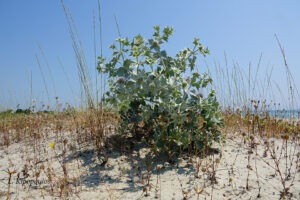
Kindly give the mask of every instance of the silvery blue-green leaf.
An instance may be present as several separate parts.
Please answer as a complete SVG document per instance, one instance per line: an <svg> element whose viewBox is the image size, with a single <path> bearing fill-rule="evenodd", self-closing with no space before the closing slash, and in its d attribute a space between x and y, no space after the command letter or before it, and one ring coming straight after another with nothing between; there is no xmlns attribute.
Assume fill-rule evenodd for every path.
<svg viewBox="0 0 300 200"><path fill-rule="evenodd" d="M174 83L174 78L169 78L167 82L168 84L173 85Z"/></svg>
<svg viewBox="0 0 300 200"><path fill-rule="evenodd" d="M196 93L191 92L190 95L192 98L198 99L198 97Z"/></svg>
<svg viewBox="0 0 300 200"><path fill-rule="evenodd" d="M128 68L129 68L129 66L134 62L132 60L128 59L126 59L123 63L123 67Z"/></svg>
<svg viewBox="0 0 300 200"><path fill-rule="evenodd" d="M133 44L140 45L144 42L144 41L143 37L139 34L140 35L135 36L135 43Z"/></svg>
<svg viewBox="0 0 300 200"><path fill-rule="evenodd" d="M187 88L188 84L188 82L184 80L182 80L182 86L184 89Z"/></svg>
<svg viewBox="0 0 300 200"><path fill-rule="evenodd" d="M136 85L137 83L140 87L141 86L144 84L144 76L139 76L135 79L137 79Z"/></svg>
<svg viewBox="0 0 300 200"><path fill-rule="evenodd" d="M139 65L136 65L132 67L131 73L132 75L137 76L138 74L137 70L138 66Z"/></svg>
<svg viewBox="0 0 300 200"><path fill-rule="evenodd" d="M160 52L160 56L163 57L167 57L167 54L165 50L164 50Z"/></svg>
<svg viewBox="0 0 300 200"><path fill-rule="evenodd" d="M194 38L193 44L196 46L199 44L200 38Z"/></svg>
<svg viewBox="0 0 300 200"><path fill-rule="evenodd" d="M109 47L109 48L114 49L116 48L115 44L111 44Z"/></svg>
<svg viewBox="0 0 300 200"><path fill-rule="evenodd" d="M127 84L135 84L137 82L133 79L129 79L127 82Z"/></svg>
<svg viewBox="0 0 300 200"><path fill-rule="evenodd" d="M158 103L161 104L163 103L163 99L160 97L159 96Z"/></svg>
<svg viewBox="0 0 300 200"><path fill-rule="evenodd" d="M148 76L148 77L150 80L154 80L156 78L156 74L154 73L150 73Z"/></svg>
<svg viewBox="0 0 300 200"><path fill-rule="evenodd" d="M149 88L152 90L150 91L154 91L156 86L154 82L151 82L149 85Z"/></svg>

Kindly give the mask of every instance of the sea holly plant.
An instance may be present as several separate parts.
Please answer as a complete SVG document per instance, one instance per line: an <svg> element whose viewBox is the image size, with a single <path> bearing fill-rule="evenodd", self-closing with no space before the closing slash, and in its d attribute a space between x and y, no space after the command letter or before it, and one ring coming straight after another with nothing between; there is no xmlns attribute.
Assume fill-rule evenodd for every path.
<svg viewBox="0 0 300 200"><path fill-rule="evenodd" d="M199 73L195 70L197 58L208 54L209 50L201 44L198 38L194 39L193 44L193 48L186 48L180 51L173 58L161 47L166 43L173 32L172 28L166 27L161 31L160 26L155 26L153 37L149 39L145 39L140 35L135 36L132 40L125 38L120 38L116 39L116 44L112 44L110 47L112 51L112 58L108 60L99 56L98 68L99 72L108 74L109 89L106 93L105 101L117 108L122 120L120 130L124 133L130 132L135 136L141 136L153 141L155 146L163 151L170 152L177 152L181 149L188 149L194 152L210 146L213 141L220 141L222 135L219 129L224 125L219 108L219 104L214 90L209 90L205 96L201 92L212 83L211 77L206 73Z"/></svg>

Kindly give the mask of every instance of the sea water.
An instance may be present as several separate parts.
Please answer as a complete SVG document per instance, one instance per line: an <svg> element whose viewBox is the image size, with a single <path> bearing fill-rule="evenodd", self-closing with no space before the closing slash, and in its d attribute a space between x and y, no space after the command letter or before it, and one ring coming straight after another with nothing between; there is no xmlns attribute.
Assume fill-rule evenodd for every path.
<svg viewBox="0 0 300 200"><path fill-rule="evenodd" d="M268 111L270 116L272 117L286 119L296 119L300 120L300 109L296 109L298 110L270 110Z"/></svg>

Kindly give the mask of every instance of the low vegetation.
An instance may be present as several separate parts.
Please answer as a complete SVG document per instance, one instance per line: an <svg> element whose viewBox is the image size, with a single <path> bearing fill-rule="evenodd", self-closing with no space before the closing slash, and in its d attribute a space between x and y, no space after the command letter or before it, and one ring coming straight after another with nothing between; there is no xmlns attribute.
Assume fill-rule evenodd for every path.
<svg viewBox="0 0 300 200"><path fill-rule="evenodd" d="M131 41L126 38L118 38L119 45L110 45L113 51L111 60L105 62L104 58L100 57L99 68L101 72L108 73L109 77L108 81L110 87L107 93L106 101L111 105L117 108L121 118L120 131L123 133L130 132L134 134L141 134L149 140L153 140L153 145L157 147L164 152L168 152L170 157L181 150L189 149L192 152L200 151L210 146L215 141L221 141L221 133L219 128L223 126L223 121L214 89L205 94L200 93L213 81L207 74L201 74L195 71L196 64L198 55L207 55L209 51L199 41L199 39L194 39L194 45L193 49L187 48L181 51L174 57L169 56L167 52L162 47L168 40L174 30L168 26L161 31L159 26L156 26L153 38L145 39L140 35L135 36ZM183 76L188 73L190 76Z"/></svg>

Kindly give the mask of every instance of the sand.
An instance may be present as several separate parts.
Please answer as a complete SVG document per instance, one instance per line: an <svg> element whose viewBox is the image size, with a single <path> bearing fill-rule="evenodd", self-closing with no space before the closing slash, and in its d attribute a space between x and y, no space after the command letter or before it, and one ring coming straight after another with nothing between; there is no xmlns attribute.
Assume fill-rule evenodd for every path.
<svg viewBox="0 0 300 200"><path fill-rule="evenodd" d="M77 144L78 135L71 132L55 133L45 127L44 134L40 135L38 142L31 138L5 146L0 146L0 199L23 199L157 199L280 199L280 194L283 190L283 182L289 189L290 195L285 199L300 199L300 164L299 160L300 150L299 139L291 138L285 143L284 139L264 138L259 137L251 142L245 135L244 137L237 133L228 134L223 144L214 144L215 151L204 157L182 155L175 164L171 164L161 159L152 160L146 156L150 150L139 143L135 144L133 149L129 151L125 145L120 144L121 152L111 147L107 147L104 154L97 154L92 145L88 143ZM61 186L66 175L68 184L65 189ZM55 141L55 149L48 145ZM8 170L12 172L9 186L9 175ZM67 173L64 177L64 165ZM64 139L66 152L64 152ZM287 174L291 175L286 178Z"/></svg>

